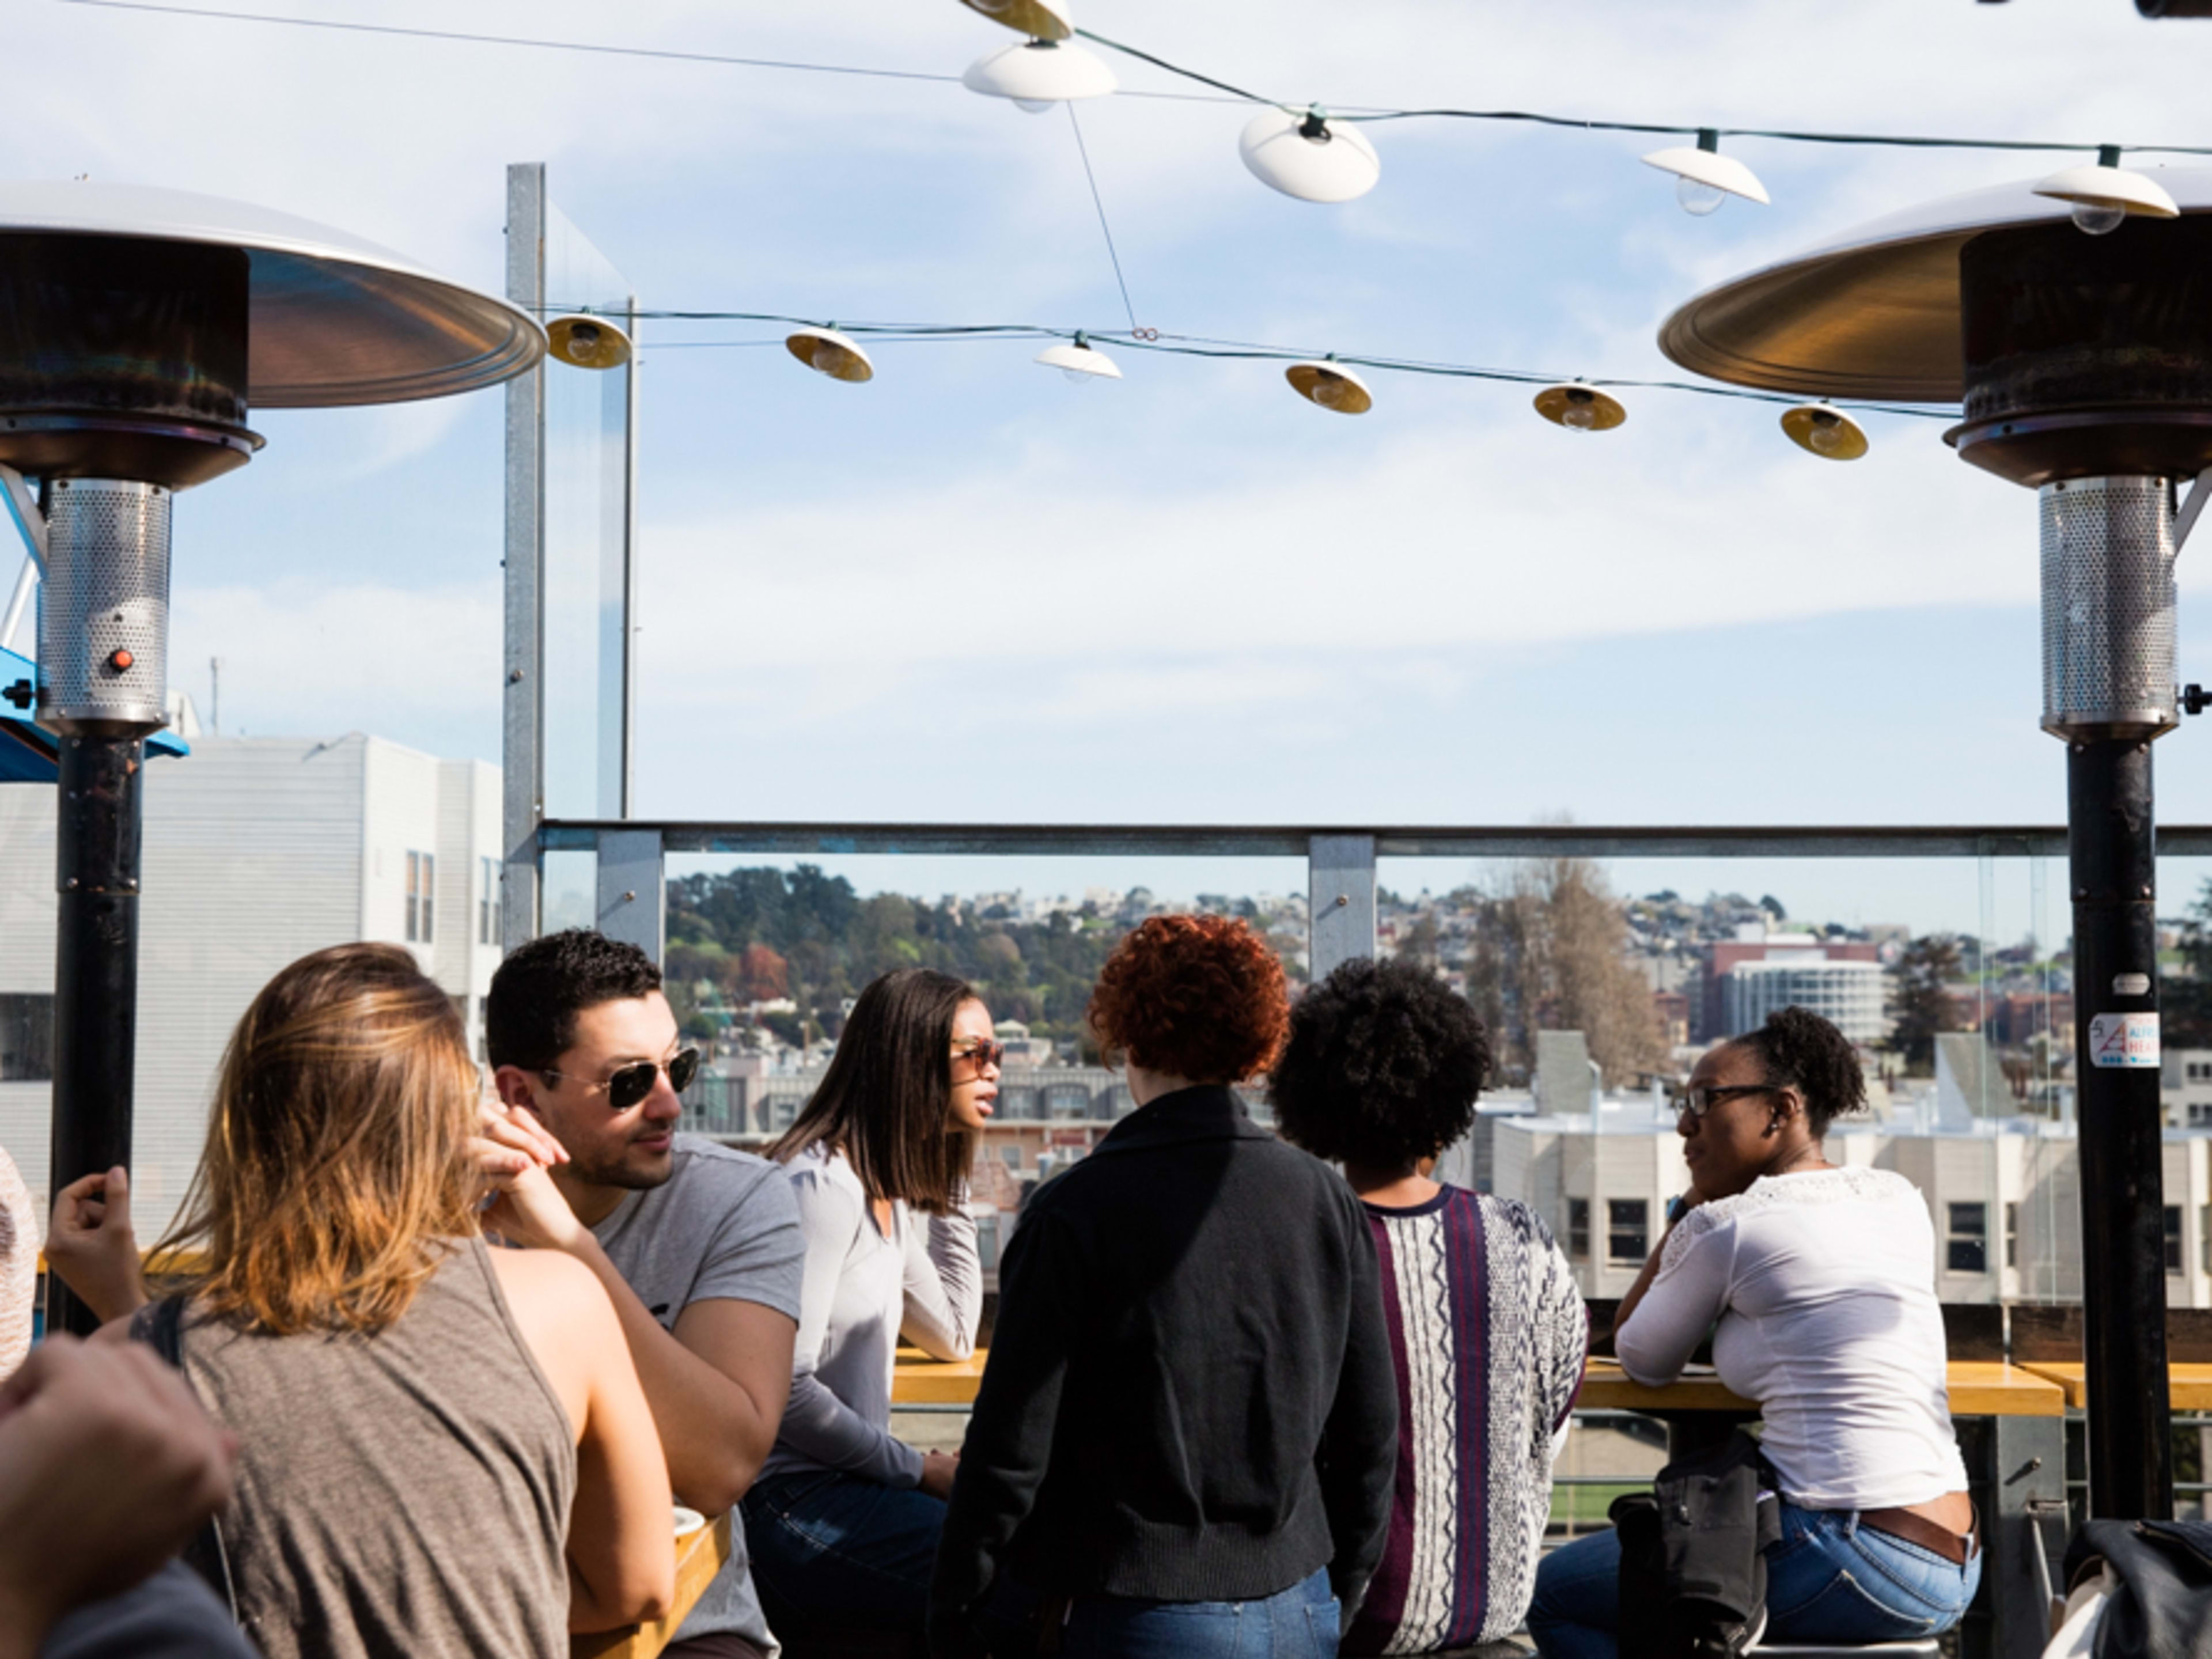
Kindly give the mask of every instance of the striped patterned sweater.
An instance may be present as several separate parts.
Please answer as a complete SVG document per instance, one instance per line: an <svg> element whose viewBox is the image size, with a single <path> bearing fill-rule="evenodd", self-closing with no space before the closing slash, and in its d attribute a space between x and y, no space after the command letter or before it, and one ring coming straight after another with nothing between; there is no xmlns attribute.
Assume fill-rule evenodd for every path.
<svg viewBox="0 0 2212 1659"><path fill-rule="evenodd" d="M1385 1553L1341 1650L1349 1655L1421 1653L1496 1639L1518 1628L1526 1613L1549 1511L1552 1456L1579 1387L1588 1340L1588 1316L1565 1259L1534 1211L1515 1201L1446 1186L1435 1200L1408 1210L1366 1206L1376 1242L1399 1392L1401 1431L1393 1510Z"/></svg>

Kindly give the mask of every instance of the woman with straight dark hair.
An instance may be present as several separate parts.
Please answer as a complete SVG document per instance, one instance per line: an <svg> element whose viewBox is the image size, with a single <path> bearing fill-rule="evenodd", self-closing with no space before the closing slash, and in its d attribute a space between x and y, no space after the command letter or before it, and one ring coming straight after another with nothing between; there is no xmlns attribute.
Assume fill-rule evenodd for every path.
<svg viewBox="0 0 2212 1659"><path fill-rule="evenodd" d="M991 1115L1002 1054L987 1007L964 981L927 969L907 969L880 976L860 994L817 1092L770 1155L787 1166L799 1204L806 1249L793 1387L775 1449L742 1504L753 1574L771 1625L784 1635L819 1625L921 1632L931 1573L957 1456L906 1445L889 1432L892 1371L901 1333L938 1358L965 1358L973 1352L982 1294L975 1224L963 1211L976 1133Z"/></svg>

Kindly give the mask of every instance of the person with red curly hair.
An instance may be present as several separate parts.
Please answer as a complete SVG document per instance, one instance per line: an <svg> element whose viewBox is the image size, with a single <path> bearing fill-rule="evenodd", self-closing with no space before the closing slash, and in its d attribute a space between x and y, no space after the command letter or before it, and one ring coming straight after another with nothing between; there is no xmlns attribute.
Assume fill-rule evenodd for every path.
<svg viewBox="0 0 2212 1659"><path fill-rule="evenodd" d="M1066 1657L1331 1653L1382 1553L1390 1510L1398 1423L1397 1392L1371 1236L1358 1202L1334 1170L1251 1121L1233 1085L1264 1072L1285 1041L1290 1017L1282 969L1266 942L1239 920L1179 915L1150 919L1121 942L1099 975L1090 1021L1109 1060L1123 1063L1135 1107L1082 1163L1036 1192L1002 1259L996 1337L975 1402L943 1532L930 1601L930 1647L939 1656L1027 1653L1044 1632Z"/></svg>

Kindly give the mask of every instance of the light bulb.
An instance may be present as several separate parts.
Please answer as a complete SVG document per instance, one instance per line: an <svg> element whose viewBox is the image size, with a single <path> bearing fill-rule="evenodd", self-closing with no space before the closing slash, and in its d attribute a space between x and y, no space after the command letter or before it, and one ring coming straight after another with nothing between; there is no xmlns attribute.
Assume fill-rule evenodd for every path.
<svg viewBox="0 0 2212 1659"><path fill-rule="evenodd" d="M1577 433L1587 433L1595 430L1599 411L1595 398L1588 391L1572 388L1567 394L1567 403L1559 417L1560 424L1567 429Z"/></svg>
<svg viewBox="0 0 2212 1659"><path fill-rule="evenodd" d="M1031 114L1038 114L1050 112L1055 106L1054 100L1018 99L1012 100L1018 109Z"/></svg>
<svg viewBox="0 0 2212 1659"><path fill-rule="evenodd" d="M843 347L831 340L817 340L812 346L809 360L811 367L827 375L836 376L846 368L850 356Z"/></svg>
<svg viewBox="0 0 2212 1659"><path fill-rule="evenodd" d="M2118 228L2128 216L2125 208L2118 204L2101 202L2077 201L2071 205L2071 221L2083 233L2094 236L2104 235Z"/></svg>
<svg viewBox="0 0 2212 1659"><path fill-rule="evenodd" d="M595 325L586 323L580 323L574 325L568 332L565 349L570 359L577 363L588 363L598 350L601 338L601 331Z"/></svg>
<svg viewBox="0 0 2212 1659"><path fill-rule="evenodd" d="M1102 377L1092 370L1080 368L1063 368L1060 371L1066 380L1077 386L1090 386Z"/></svg>
<svg viewBox="0 0 2212 1659"><path fill-rule="evenodd" d="M1845 443L1846 434L1842 423L1836 416L1824 413L1815 413L1806 440L1812 448L1825 454L1832 453Z"/></svg>
<svg viewBox="0 0 2212 1659"><path fill-rule="evenodd" d="M1676 192L1678 204L1684 211L1696 216L1706 216L1719 209L1726 200L1728 193L1718 187L1686 175L1678 176Z"/></svg>

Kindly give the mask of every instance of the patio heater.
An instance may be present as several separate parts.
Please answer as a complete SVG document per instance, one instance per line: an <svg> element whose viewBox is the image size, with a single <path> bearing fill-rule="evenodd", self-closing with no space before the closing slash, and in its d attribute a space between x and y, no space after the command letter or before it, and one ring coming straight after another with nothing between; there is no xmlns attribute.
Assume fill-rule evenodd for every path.
<svg viewBox="0 0 2212 1659"><path fill-rule="evenodd" d="M2019 184L1972 192L1902 213L1696 297L1662 325L1661 347L1684 368L1736 385L1826 397L1963 404L1965 420L1945 434L1964 459L2039 494L2044 728L2067 744L2091 1513L2111 1518L2166 1518L2172 1504L2163 1252L2152 742L2178 724L2173 559L2205 497L2212 458L2212 170L2160 169L2180 217L2097 222Z"/></svg>
<svg viewBox="0 0 2212 1659"><path fill-rule="evenodd" d="M249 407L300 408L394 402L472 390L524 372L544 355L544 336L536 321L506 302L453 283L380 248L314 224L225 200L111 185L0 184L0 477L10 507L40 562L38 720L58 736L58 900L51 1184L131 1161L143 743L166 722L172 512L175 494L243 465L263 441L246 427ZM96 1321L50 1278L48 1328L83 1331Z"/></svg>

